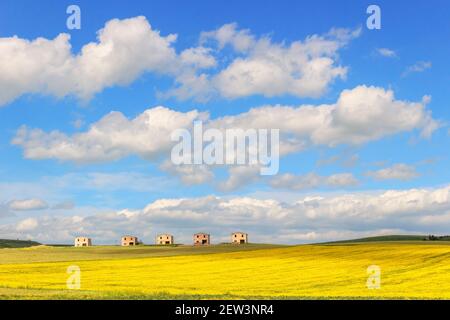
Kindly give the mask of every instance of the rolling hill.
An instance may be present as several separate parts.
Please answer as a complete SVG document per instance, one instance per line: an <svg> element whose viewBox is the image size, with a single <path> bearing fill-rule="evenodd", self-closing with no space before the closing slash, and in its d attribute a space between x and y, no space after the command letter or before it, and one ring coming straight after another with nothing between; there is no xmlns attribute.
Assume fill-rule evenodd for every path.
<svg viewBox="0 0 450 320"><path fill-rule="evenodd" d="M450 241L450 236L445 236L423 235L386 235L382 236L377 236L361 238L345 240L336 241L321 243L324 244L337 244L354 243L377 242L381 242L404 241Z"/></svg>
<svg viewBox="0 0 450 320"><path fill-rule="evenodd" d="M34 241L26 240L14 240L4 239L0 239L0 248L23 248L41 245L40 243Z"/></svg>

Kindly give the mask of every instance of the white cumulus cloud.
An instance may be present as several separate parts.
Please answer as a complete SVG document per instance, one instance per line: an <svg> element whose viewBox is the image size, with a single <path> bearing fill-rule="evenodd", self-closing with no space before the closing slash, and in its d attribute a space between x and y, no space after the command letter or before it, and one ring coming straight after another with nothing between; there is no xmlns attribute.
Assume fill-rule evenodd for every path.
<svg viewBox="0 0 450 320"><path fill-rule="evenodd" d="M192 111L184 113L175 111L162 107L157 107L147 110L133 119L129 120L120 112L111 112L95 123L86 131L69 136L59 131L54 131L47 133L39 129L31 129L24 127L19 129L12 143L24 147L25 157L31 159L44 159L48 158L83 163L109 161L116 160L134 154L146 159L150 159L158 156L169 149L172 144L170 137L173 130L180 128L189 128L194 120L202 118L202 114L196 111Z"/></svg>
<svg viewBox="0 0 450 320"><path fill-rule="evenodd" d="M39 199L22 199L18 200L13 200L8 203L8 205L11 210L18 211L39 210L46 209L49 207L47 203L43 200Z"/></svg>
<svg viewBox="0 0 450 320"><path fill-rule="evenodd" d="M144 16L124 20L114 19L107 22L104 28L98 31L97 42L92 42L83 46L80 53L75 55L71 51L70 36L62 33L53 39L38 38L32 41L17 37L5 38L0 38L0 71L0 105L5 104L26 93L34 93L50 95L61 97L68 95L75 95L82 99L88 99L105 88L116 85L127 85L144 72L171 73L176 67L177 56L172 44L176 39L176 35L161 36L158 30L153 30Z"/></svg>
<svg viewBox="0 0 450 320"><path fill-rule="evenodd" d="M128 233L135 234L147 243L152 243L156 233L169 232L175 235L179 242L191 243L191 235L200 230L210 232L215 243L228 240L229 233L240 229L250 234L252 241L265 241L273 243L292 243L331 240L360 236L391 233L410 233L417 234L442 233L447 234L450 227L450 187L426 189L389 190L375 193L363 192L340 194L321 194L305 196L298 195L294 201L284 202L268 197L261 199L253 197L226 197L208 196L197 198L160 199L148 204L145 208L102 211L71 216L57 215L26 219L12 225L0 225L0 233L8 237L21 238L25 235L30 238L45 242L72 242L74 237L80 234L91 236L96 243L117 243L121 235Z"/></svg>
<svg viewBox="0 0 450 320"><path fill-rule="evenodd" d="M178 78L179 87L172 90L167 94L183 99L200 96L204 98L214 94L231 99L254 95L262 95L268 97L284 95L290 95L298 97L320 97L334 80L346 78L347 68L338 64L338 51L347 44L350 40L359 36L361 30L333 29L325 35L313 35L308 37L303 41L297 40L289 44L273 42L269 37L256 37L247 29L239 30L234 23L225 25L215 30L202 33L200 39L203 44L216 40L219 52L229 44L238 55L216 73L201 73L194 76Z"/></svg>
<svg viewBox="0 0 450 320"><path fill-rule="evenodd" d="M161 106L149 109L131 120L119 112L112 112L91 125L86 131L69 135L59 131L48 132L23 126L17 132L12 143L22 148L26 159L54 159L79 163L108 162L134 155L153 162L165 162L159 167L164 171L180 177L186 184L196 184L205 182L212 179L211 167L186 166L177 168L167 164L171 149L175 143L171 138L171 134L174 130L182 128L192 130L194 120L203 120L205 129L212 128L222 130L234 128L244 129L280 129L280 156L297 153L311 146L359 145L402 132L420 131L421 136L428 137L441 124L431 116L431 111L427 108L428 96L418 102L396 100L393 91L377 87L358 86L353 89L343 91L336 102L332 104L289 106L261 106L239 114L211 119L208 114L196 111L180 112ZM246 182L255 181L257 172L252 166L231 168L229 180L217 186L223 190L233 190ZM339 185L344 177L338 177L329 183Z"/></svg>
<svg viewBox="0 0 450 320"><path fill-rule="evenodd" d="M97 40L83 45L79 53L73 53L69 34L62 33L52 39L40 37L32 40L21 38L17 36L0 38L0 107L25 94L49 95L60 98L71 95L86 100L106 88L128 85L145 73L161 74L173 79L175 86L166 92L157 89L162 96L175 96L181 99L193 98L203 102L217 95L228 98L237 98L252 95L274 96L288 94L300 97L317 97L323 94L334 80L346 76L347 68L338 64L338 51L359 34L361 30L333 29L325 35L312 35L303 40L296 40L289 44L273 42L269 37L257 37L248 30L239 30L236 24L227 24L215 30L200 33L200 45L186 48L178 53L174 46L177 39L177 34L162 35L159 30L153 28L144 16L125 19L113 19L105 23L104 27L97 32ZM222 49L230 44L234 51L228 54Z"/></svg>

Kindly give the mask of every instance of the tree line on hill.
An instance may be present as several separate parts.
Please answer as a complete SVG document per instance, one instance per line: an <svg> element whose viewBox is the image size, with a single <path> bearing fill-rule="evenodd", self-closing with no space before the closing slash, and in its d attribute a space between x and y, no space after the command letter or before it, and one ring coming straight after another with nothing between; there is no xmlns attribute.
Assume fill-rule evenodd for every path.
<svg viewBox="0 0 450 320"><path fill-rule="evenodd" d="M14 240L4 239L0 239L0 248L22 248L34 246L41 245L39 242L28 240Z"/></svg>
<svg viewBox="0 0 450 320"><path fill-rule="evenodd" d="M433 235L429 235L423 240L430 241L450 241L450 235L438 236Z"/></svg>

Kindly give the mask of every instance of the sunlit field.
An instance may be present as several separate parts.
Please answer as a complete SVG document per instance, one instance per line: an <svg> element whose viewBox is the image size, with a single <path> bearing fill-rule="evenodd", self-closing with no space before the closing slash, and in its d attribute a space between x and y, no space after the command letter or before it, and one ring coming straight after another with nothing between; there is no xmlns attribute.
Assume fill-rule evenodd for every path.
<svg viewBox="0 0 450 320"><path fill-rule="evenodd" d="M413 242L374 243L286 246L247 245L241 246L212 246L203 248L183 247L165 247L145 246L133 248L109 247L76 248L64 247L37 247L21 249L0 249L0 298L27 299L167 299L225 298L230 299L261 298L289 299L360 298L367 299L398 298L402 299L427 298L450 298L450 242L433 243ZM66 269L73 264L81 269L81 290L68 290L66 283L69 276ZM367 269L371 264L381 267L381 288L368 290L366 283L368 278Z"/></svg>

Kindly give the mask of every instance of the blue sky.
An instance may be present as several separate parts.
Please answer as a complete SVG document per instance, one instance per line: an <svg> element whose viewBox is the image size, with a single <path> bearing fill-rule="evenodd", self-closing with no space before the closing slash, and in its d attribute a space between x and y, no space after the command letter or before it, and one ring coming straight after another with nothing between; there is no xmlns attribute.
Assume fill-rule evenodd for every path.
<svg viewBox="0 0 450 320"><path fill-rule="evenodd" d="M449 62L450 15L446 1L410 4L406 1L377 1L381 11L381 30L368 30L366 9L372 2L300 1L194 1L111 2L103 1L3 1L0 5L0 151L0 237L31 238L47 242L68 242L78 234L93 234L100 243L111 243L123 233L135 232L149 242L156 233L170 231L183 240L202 225L197 222L202 216L218 241L236 228L248 227L255 240L294 243L392 232L413 233L444 233L450 225L449 162L450 77ZM106 136L100 139L92 130L113 110L130 120L159 105L184 117L191 111L208 112L211 127L227 115L236 122L251 109L271 106L271 125L307 144L307 148L290 152L281 157L279 175L263 179L242 168L234 178L231 167L209 168L188 178L172 167L164 170L161 166L168 158L167 147L158 145L168 137L165 130L138 133L152 141L147 148L158 148L154 152L139 146L130 121L128 131L108 140L114 130L102 127ZM298 113L277 109L276 104L300 109L310 105L318 111L324 104L345 110L321 129L298 133L302 125L312 120L299 113L298 128L285 122ZM89 58L80 50L90 43L98 48L97 32L113 19L116 23L106 39L119 54L105 57L100 50ZM72 3L81 8L81 30L68 30L66 9ZM297 42L312 51L313 45L306 44L313 35L326 42L316 43L317 56L305 56L289 48ZM272 74L280 70L270 69L277 63L285 65L292 78L260 77L262 68ZM183 59L183 54L193 48L206 49L197 57L204 67L189 65ZM303 66L308 63L316 66L323 58L332 62L318 75ZM111 143L120 157L111 153L93 154L91 148ZM297 203L320 196L314 213ZM255 87L238 69L238 65L257 77L261 87ZM191 75L205 75L207 81L182 82ZM332 212L330 203L351 206L339 213ZM228 30L230 36L222 46L218 30ZM346 91L351 107L337 103ZM149 119L159 128L165 122L155 115ZM237 82L244 93L238 95L229 89ZM141 38L129 35L132 27L143 32ZM245 49L236 47L243 38L251 42ZM59 43L54 39L62 33L71 37ZM37 38L48 39L48 47L33 41ZM188 96L176 95L180 86L189 92ZM70 51L64 51L60 43L70 44ZM61 147L72 144L70 155ZM367 224L366 210L374 210ZM340 27L345 37L332 33ZM396 208L385 208L386 202L396 204ZM180 198L186 198L189 204L179 204ZM382 101L371 103L382 94ZM21 130L26 134L17 142ZM101 123L117 121L109 118ZM251 116L244 123L251 125ZM83 134L83 143L76 139ZM85 65L87 71L77 72Z"/></svg>

